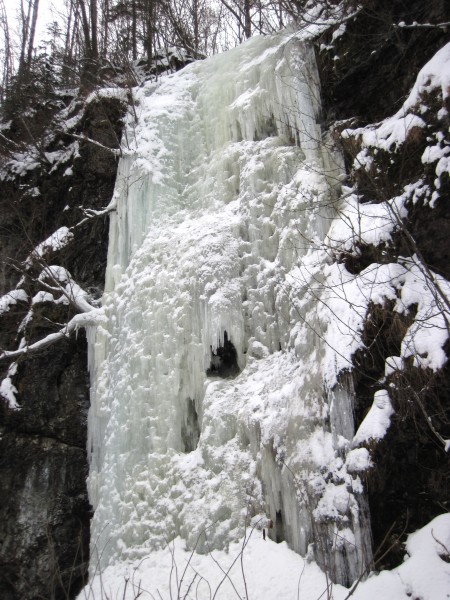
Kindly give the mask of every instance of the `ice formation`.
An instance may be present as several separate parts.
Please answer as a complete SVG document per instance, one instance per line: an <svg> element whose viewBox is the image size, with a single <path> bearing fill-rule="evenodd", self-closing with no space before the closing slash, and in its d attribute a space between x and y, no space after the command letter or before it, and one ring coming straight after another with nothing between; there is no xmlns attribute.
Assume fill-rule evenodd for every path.
<svg viewBox="0 0 450 600"><path fill-rule="evenodd" d="M320 126L320 91L313 49L287 33L253 39L233 51L192 64L158 84L147 83L136 91L135 113L128 118L114 201L118 210L112 215L104 306L106 322L89 333L93 401L89 418L90 498L95 509L91 535L93 568L146 556L178 536L198 552L226 548L248 528L274 521L270 535L303 555L313 555L338 583L356 579L371 558L370 537L358 468L347 470L345 459L354 435L351 378L338 377L358 345L365 310L362 302L349 312L345 286L353 285L352 276L331 260L328 234L336 209L341 169L339 156L322 136ZM362 465L359 452L348 464Z"/></svg>

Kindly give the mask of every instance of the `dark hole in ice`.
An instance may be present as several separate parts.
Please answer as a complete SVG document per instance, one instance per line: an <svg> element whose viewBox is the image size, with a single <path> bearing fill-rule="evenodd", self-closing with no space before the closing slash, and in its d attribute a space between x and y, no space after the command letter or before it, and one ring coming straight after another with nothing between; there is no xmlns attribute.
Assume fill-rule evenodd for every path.
<svg viewBox="0 0 450 600"><path fill-rule="evenodd" d="M197 447L200 434L200 430L198 420L198 415L196 410L194 401L188 397L186 408L185 419L181 429L181 437L185 453L194 451Z"/></svg>
<svg viewBox="0 0 450 600"><path fill-rule="evenodd" d="M218 376L224 378L233 377L239 374L240 370L237 363L237 353L235 348L231 341L228 338L226 330L224 333L224 345L218 348L215 352L211 351L211 363L209 368L206 372L207 376Z"/></svg>
<svg viewBox="0 0 450 600"><path fill-rule="evenodd" d="M280 543L284 541L284 528L283 524L282 511L281 510L277 511L276 510L275 527L275 542Z"/></svg>
<svg viewBox="0 0 450 600"><path fill-rule="evenodd" d="M243 139L242 133L239 121L236 122L237 128L237 142L241 142Z"/></svg>
<svg viewBox="0 0 450 600"><path fill-rule="evenodd" d="M269 137L273 137L278 135L277 127L274 116L270 114L265 120L258 123L256 131L254 137L254 141L261 141Z"/></svg>

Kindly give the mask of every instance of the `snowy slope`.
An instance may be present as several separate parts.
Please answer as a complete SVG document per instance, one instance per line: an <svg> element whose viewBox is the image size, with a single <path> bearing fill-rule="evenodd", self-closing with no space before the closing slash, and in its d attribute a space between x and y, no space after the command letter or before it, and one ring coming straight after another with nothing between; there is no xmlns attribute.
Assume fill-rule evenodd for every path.
<svg viewBox="0 0 450 600"><path fill-rule="evenodd" d="M79 596L78 600L94 600L104 597L132 600L138 597L149 599L186 598L228 600L239 598L266 600L292 600L300 598L307 600L318 600L325 597L335 600L345 600L351 596L356 600L407 600L412 597L424 600L443 600L448 597L450 586L450 572L448 549L450 545L450 518L448 514L436 518L427 526L410 536L407 543L404 563L396 569L373 574L367 579L348 589L332 583L313 561L306 560L289 550L285 543L278 544L262 539L260 531L248 532L242 542L231 544L228 553L217 551L205 556L186 551L182 541L177 539L163 550L157 551L138 561L107 567L101 576L97 575Z"/></svg>

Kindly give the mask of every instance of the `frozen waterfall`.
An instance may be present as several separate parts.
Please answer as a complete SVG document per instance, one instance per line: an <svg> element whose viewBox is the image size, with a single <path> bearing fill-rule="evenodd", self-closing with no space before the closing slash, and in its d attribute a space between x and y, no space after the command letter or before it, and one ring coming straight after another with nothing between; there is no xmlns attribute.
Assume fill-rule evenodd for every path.
<svg viewBox="0 0 450 600"><path fill-rule="evenodd" d="M106 319L91 338L92 403L89 420L90 497L95 510L91 535L93 567L145 556L178 536L200 552L226 547L250 526L260 528L272 520L271 536L277 541L286 540L298 553L314 555L336 581L347 582L359 576L371 553L362 486L351 446L353 434L351 379L337 378L351 356L353 339L338 335L339 301L332 302L334 279L343 283L327 252L326 236L335 215L341 168L338 155L322 137L320 125L320 90L313 49L287 33L252 40L229 52L191 65L158 83L147 83L136 91L134 112L128 117L115 193L117 208L111 219L106 286L103 302Z"/></svg>

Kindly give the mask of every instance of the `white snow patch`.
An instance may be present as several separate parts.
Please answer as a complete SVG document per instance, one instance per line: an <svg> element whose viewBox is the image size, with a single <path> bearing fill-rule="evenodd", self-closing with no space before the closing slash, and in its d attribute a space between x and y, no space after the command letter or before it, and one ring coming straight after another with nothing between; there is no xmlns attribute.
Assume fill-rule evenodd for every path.
<svg viewBox="0 0 450 600"><path fill-rule="evenodd" d="M376 204L367 203L361 204L356 193L346 196L339 207L339 218L334 219L325 240L325 244L335 251L355 252L358 245L372 245L377 246L390 240L392 232L397 228L400 220L407 216L407 212L404 206L404 195L389 201Z"/></svg>
<svg viewBox="0 0 450 600"><path fill-rule="evenodd" d="M374 465L371 460L369 451L365 448L355 448L348 453L346 457L346 466L349 473L357 473L364 472Z"/></svg>
<svg viewBox="0 0 450 600"><path fill-rule="evenodd" d="M369 411L363 420L353 439L353 445L356 446L360 444L367 443L372 440L377 441L384 437L390 425L391 417L394 413L388 392L385 390L379 390L374 395L374 401Z"/></svg>
<svg viewBox="0 0 450 600"><path fill-rule="evenodd" d="M7 372L7 376L1 381L0 386L0 395L7 401L8 405L11 410L19 410L20 407L16 399L16 394L19 392L12 382L12 378L16 375L18 366L16 362L13 362L9 367Z"/></svg>
<svg viewBox="0 0 450 600"><path fill-rule="evenodd" d="M62 226L48 237L48 238L36 246L25 262L26 265L31 265L34 259L39 259L38 260L43 258L49 253L58 251L65 247L73 238L73 234L68 227Z"/></svg>
<svg viewBox="0 0 450 600"><path fill-rule="evenodd" d="M0 315L4 313L9 311L10 307L17 304L18 301L22 302L26 302L28 299L28 295L25 290L19 288L19 289L12 290L6 294L0 297Z"/></svg>

